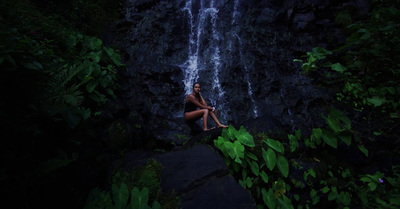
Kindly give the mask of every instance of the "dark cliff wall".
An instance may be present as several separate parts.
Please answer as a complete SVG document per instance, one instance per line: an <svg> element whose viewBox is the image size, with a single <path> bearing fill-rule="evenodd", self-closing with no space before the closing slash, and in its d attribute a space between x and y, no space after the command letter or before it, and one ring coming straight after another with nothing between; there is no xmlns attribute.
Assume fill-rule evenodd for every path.
<svg viewBox="0 0 400 209"><path fill-rule="evenodd" d="M326 0L247 1L221 0L223 1L195 0L191 1L177 0L172 2L152 0L154 1L131 1L126 4L126 18L116 23L112 29L114 38L110 41L119 47L124 56L124 61L128 67L128 72L120 72L123 78L121 82L123 96L114 105L114 115L121 112L128 124L141 128L142 133L171 141L179 134L189 133L182 119L185 94L185 70L182 66L187 62L190 51L190 33L196 33L200 12L213 6L213 15L205 15L200 35L197 41L199 53L198 81L202 83L202 93L219 107L223 108L221 117L224 123L239 125L244 124L260 131L276 128L292 131L296 128L306 128L324 123L320 116L329 97L327 90L313 86L307 77L301 74L301 67L294 60L317 46L332 48L345 42L342 25L338 21L338 14L344 14L353 19L360 18L368 12L369 0L330 1ZM218 54L218 83L221 89L214 89L216 62L212 59ZM185 10L190 1L191 14ZM190 24L190 14L195 22ZM222 90L224 95L218 96Z"/></svg>

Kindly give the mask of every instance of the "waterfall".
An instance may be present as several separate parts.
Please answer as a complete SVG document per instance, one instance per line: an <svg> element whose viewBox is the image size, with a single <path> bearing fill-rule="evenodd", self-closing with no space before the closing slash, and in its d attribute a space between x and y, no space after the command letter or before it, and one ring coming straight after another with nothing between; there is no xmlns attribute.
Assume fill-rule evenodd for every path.
<svg viewBox="0 0 400 209"><path fill-rule="evenodd" d="M237 11L239 4L239 0L235 0L231 24L234 29L232 35L234 36L233 39L237 38L237 39L239 43L239 48L240 62L245 70L245 74L244 78L247 83L248 90L248 94L252 102L253 106L253 115L256 119L258 116L258 108L256 104L250 80L250 74L247 63L246 62L246 57L245 57L243 52L244 48L242 42L242 41L238 33L239 29L239 27L237 21L239 17L240 13ZM231 48L231 41L229 45Z"/></svg>
<svg viewBox="0 0 400 209"><path fill-rule="evenodd" d="M225 106L224 91L221 85L220 80L221 61L220 60L220 48L219 44L220 36L217 29L218 14L218 10L214 5L214 0L210 0L208 7L205 4L204 0L200 0L200 7L197 11L193 11L195 0L187 0L185 6L182 10L187 13L188 19L188 23L190 27L188 50L188 59L182 64L180 66L183 72L184 77L183 82L185 89L185 96L189 95L192 91L192 86L199 78L199 71L204 70L206 64L211 64L213 74L212 79L211 94L209 99L211 103L210 106L216 106L221 112L222 117L224 120L226 111L224 107ZM204 33L207 26L211 26L211 37L206 37ZM211 44L207 45L209 48L201 48L205 47L203 43L205 38L208 38ZM208 56L202 56L205 51L212 53ZM196 18L195 13L199 13ZM206 21L210 18L210 22Z"/></svg>

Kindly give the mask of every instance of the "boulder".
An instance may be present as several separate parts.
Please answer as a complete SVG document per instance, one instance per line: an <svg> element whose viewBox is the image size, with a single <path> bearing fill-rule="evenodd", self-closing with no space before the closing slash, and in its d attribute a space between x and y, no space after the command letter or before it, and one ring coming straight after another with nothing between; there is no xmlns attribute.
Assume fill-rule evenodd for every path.
<svg viewBox="0 0 400 209"><path fill-rule="evenodd" d="M250 193L240 186L236 180L230 175L229 170L221 156L207 145L196 145L188 149L166 153L152 153L140 151L135 151L128 153L123 161L123 167L126 169L131 169L137 166L142 165L149 159L155 159L162 165L161 178L161 188L163 192L173 192L180 197L182 209L218 209L223 208L238 209L245 208L247 209L256 208L256 204Z"/></svg>

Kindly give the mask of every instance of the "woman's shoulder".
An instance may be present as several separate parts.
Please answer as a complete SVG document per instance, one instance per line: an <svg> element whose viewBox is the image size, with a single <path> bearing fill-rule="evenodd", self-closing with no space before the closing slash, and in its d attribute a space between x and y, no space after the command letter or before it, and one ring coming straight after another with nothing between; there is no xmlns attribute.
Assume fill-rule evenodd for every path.
<svg viewBox="0 0 400 209"><path fill-rule="evenodd" d="M189 94L191 95L188 95L185 101L186 101L186 102L191 100L196 98L195 97L193 94Z"/></svg>

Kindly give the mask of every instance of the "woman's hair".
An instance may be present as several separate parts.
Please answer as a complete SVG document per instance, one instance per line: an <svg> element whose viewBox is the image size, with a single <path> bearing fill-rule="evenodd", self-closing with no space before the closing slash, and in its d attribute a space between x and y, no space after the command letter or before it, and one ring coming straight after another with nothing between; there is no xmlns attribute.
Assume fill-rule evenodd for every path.
<svg viewBox="0 0 400 209"><path fill-rule="evenodd" d="M202 102L202 98L200 94L198 95L199 96L195 95L196 99L198 99L198 100L202 105L203 103ZM201 83L195 82L192 87L194 90L195 85L197 84L201 85L199 84Z"/></svg>

